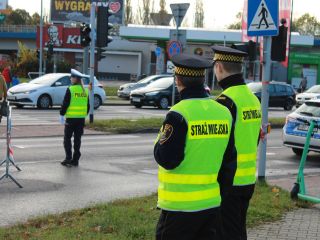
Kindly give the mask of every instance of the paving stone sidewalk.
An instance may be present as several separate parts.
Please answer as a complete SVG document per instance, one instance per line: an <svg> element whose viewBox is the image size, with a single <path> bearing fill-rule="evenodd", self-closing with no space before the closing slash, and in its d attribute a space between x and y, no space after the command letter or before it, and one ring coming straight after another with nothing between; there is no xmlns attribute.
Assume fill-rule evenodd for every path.
<svg viewBox="0 0 320 240"><path fill-rule="evenodd" d="M320 205L315 205L311 208L307 208L305 209L301 208L294 211L288 213L279 221L271 223L248 229L248 239L251 240L320 240ZM320 191L319 184L320 180L320 176L316 174L305 176L305 180L308 192L312 195L319 196ZM269 184L278 186L290 192L293 185L296 181L296 176L292 175L277 179L266 180Z"/></svg>
<svg viewBox="0 0 320 240"><path fill-rule="evenodd" d="M282 220L268 224L262 225L258 227L254 228L248 230L248 239L251 240L320 240L320 207L314 207L307 209L299 209L295 211L288 213Z"/></svg>

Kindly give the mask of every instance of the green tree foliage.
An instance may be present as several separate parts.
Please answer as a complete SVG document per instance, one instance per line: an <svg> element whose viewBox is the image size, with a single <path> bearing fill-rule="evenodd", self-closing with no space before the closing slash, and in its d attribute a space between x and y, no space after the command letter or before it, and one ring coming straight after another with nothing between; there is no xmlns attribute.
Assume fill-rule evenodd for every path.
<svg viewBox="0 0 320 240"><path fill-rule="evenodd" d="M241 29L242 27L242 12L238 12L236 16L237 21L231 24L226 28L230 29Z"/></svg>
<svg viewBox="0 0 320 240"><path fill-rule="evenodd" d="M299 18L292 21L292 26L291 31L294 32L298 32L302 35L319 35L320 33L320 23L317 19L316 17L312 16L308 13L306 13Z"/></svg>
<svg viewBox="0 0 320 240"><path fill-rule="evenodd" d="M39 25L40 23L40 15L38 13L34 13L31 17L31 21L30 24L33 25Z"/></svg>
<svg viewBox="0 0 320 240"><path fill-rule="evenodd" d="M133 23L133 18L132 9L131 0L126 0L125 5L125 25L127 25Z"/></svg>
<svg viewBox="0 0 320 240"><path fill-rule="evenodd" d="M36 50L28 49L25 45L20 42L18 42L18 48L19 48L18 52L18 56L15 64L13 68L13 72L19 76L22 77L26 77L28 72L34 72L38 71L38 62Z"/></svg>
<svg viewBox="0 0 320 240"><path fill-rule="evenodd" d="M166 8L166 1L164 0L160 0L160 4L158 5L160 5L160 9L159 13L167 13Z"/></svg>
<svg viewBox="0 0 320 240"><path fill-rule="evenodd" d="M139 0L138 3L139 4L137 13L135 17L135 23L145 25L150 25L151 21L150 15L153 11L154 13L154 0L151 1L147 0Z"/></svg>
<svg viewBox="0 0 320 240"><path fill-rule="evenodd" d="M10 25L30 25L32 21L32 19L30 15L26 10L20 9L15 9L17 10L13 10L7 17L5 21L5 24Z"/></svg>
<svg viewBox="0 0 320 240"><path fill-rule="evenodd" d="M201 0L196 0L196 5L194 19L194 27L199 28L203 28L204 26L204 14L203 1Z"/></svg>

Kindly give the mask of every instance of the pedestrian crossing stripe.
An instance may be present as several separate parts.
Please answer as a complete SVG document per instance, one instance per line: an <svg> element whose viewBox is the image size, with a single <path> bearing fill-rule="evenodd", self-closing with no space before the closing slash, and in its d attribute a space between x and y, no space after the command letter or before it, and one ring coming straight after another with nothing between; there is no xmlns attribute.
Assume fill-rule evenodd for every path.
<svg viewBox="0 0 320 240"><path fill-rule="evenodd" d="M276 30L277 32L277 28L275 23L270 12L265 0L261 0L261 2L258 6L257 10L249 26L248 31L261 31L266 30L270 31L271 30Z"/></svg>

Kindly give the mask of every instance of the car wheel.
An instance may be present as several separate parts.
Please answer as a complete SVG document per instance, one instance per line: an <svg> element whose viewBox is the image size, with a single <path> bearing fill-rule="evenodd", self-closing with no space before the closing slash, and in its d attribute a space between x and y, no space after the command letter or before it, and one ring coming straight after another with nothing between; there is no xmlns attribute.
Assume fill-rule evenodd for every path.
<svg viewBox="0 0 320 240"><path fill-rule="evenodd" d="M303 150L303 149L296 148L292 148L292 151L298 156L302 156Z"/></svg>
<svg viewBox="0 0 320 240"><path fill-rule="evenodd" d="M41 95L38 99L37 103L37 107L41 109L48 109L50 107L51 103L51 99L49 95L45 94L43 95Z"/></svg>
<svg viewBox="0 0 320 240"><path fill-rule="evenodd" d="M22 109L24 106L25 105L19 104L15 104L15 105L18 109Z"/></svg>
<svg viewBox="0 0 320 240"><path fill-rule="evenodd" d="M137 108L141 108L143 106L140 104L135 104L133 105Z"/></svg>
<svg viewBox="0 0 320 240"><path fill-rule="evenodd" d="M167 109L169 105L169 99L166 97L161 97L159 101L159 103L158 107L161 109Z"/></svg>
<svg viewBox="0 0 320 240"><path fill-rule="evenodd" d="M288 110L288 111L292 110L293 106L294 105L292 100L291 99L287 99L285 105L284 106L284 110Z"/></svg>
<svg viewBox="0 0 320 240"><path fill-rule="evenodd" d="M98 109L102 104L102 101L100 96L98 95L94 95L94 109Z"/></svg>

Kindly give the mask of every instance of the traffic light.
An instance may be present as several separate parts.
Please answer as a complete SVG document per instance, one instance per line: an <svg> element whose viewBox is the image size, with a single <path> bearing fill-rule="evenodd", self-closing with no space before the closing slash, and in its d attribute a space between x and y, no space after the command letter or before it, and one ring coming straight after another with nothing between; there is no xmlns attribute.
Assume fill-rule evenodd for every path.
<svg viewBox="0 0 320 240"><path fill-rule="evenodd" d="M82 47L86 47L90 45L91 40L90 35L91 30L89 24L82 23L80 27L80 39L81 45Z"/></svg>
<svg viewBox="0 0 320 240"><path fill-rule="evenodd" d="M40 52L38 48L36 51L36 56L38 60L40 57Z"/></svg>
<svg viewBox="0 0 320 240"><path fill-rule="evenodd" d="M256 59L257 51L256 42L254 42L251 40L246 43L232 44L231 47L232 48L236 49L240 51L245 52L248 54L249 61L255 61Z"/></svg>
<svg viewBox="0 0 320 240"><path fill-rule="evenodd" d="M105 53L105 49L99 48L97 48L97 61L99 61L104 58L107 58L105 57L107 56L102 54Z"/></svg>
<svg viewBox="0 0 320 240"><path fill-rule="evenodd" d="M283 25L286 23L286 20L282 18L281 23L282 24L279 28L279 34L278 36L274 36L272 37L271 56L271 60L282 62L280 61L285 61L286 57L286 52L287 38L287 34L288 28Z"/></svg>
<svg viewBox="0 0 320 240"><path fill-rule="evenodd" d="M108 43L112 42L113 38L109 36L109 29L110 31L113 27L114 26L110 23L109 22L109 18L112 14L109 9L109 5L108 7L98 7L97 20L97 47L107 47L108 45Z"/></svg>

